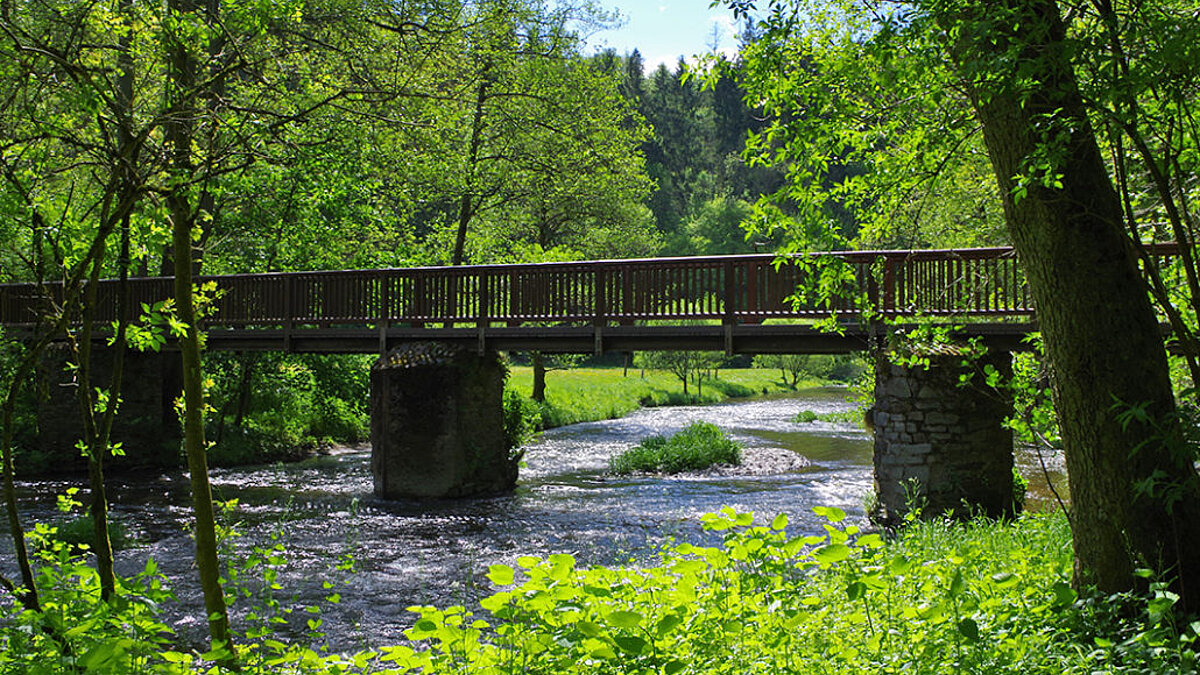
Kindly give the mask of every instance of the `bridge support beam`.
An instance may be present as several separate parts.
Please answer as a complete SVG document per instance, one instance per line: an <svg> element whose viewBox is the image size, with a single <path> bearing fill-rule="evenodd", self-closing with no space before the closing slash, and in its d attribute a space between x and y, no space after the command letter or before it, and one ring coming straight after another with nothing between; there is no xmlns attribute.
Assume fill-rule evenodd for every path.
<svg viewBox="0 0 1200 675"><path fill-rule="evenodd" d="M899 525L912 507L919 506L926 517L951 512L964 516L980 513L995 517L1014 513L1013 478L1013 436L1003 423L1012 412L1012 397L984 384L983 369L990 365L1007 380L1011 375L1011 353L991 353L965 367L963 355L930 355L926 364L904 366L891 363L883 350L876 356L874 473L877 504L871 515L879 524ZM964 385L961 375L971 375Z"/></svg>
<svg viewBox="0 0 1200 675"><path fill-rule="evenodd" d="M181 363L178 353L128 351L125 356L120 408L114 424L112 441L122 443L124 455L109 461L119 465L156 466L177 466L180 458L180 427L173 403L182 391ZM83 437L83 424L77 394L79 384L74 371L66 368L76 358L66 344L56 343L48 346L39 366L39 387L37 408L38 444L43 454L53 458L57 468L68 470L85 468L86 462L74 445ZM107 389L111 382L113 354L111 350L97 348L92 351L92 387Z"/></svg>
<svg viewBox="0 0 1200 675"><path fill-rule="evenodd" d="M428 342L403 344L380 358L371 371L371 422L372 466L376 495L385 499L464 497L508 492L515 487L519 458L509 451L504 432L502 397L506 369L496 354Z"/></svg>

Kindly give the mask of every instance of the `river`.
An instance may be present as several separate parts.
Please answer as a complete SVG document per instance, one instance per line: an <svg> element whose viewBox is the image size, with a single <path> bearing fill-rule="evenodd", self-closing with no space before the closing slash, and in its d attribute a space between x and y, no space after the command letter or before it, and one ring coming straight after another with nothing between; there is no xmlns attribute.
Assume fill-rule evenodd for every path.
<svg viewBox="0 0 1200 675"><path fill-rule="evenodd" d="M329 648L340 651L399 642L415 616L406 608L421 604L471 604L490 587L484 576L490 564L511 563L519 556L570 552L583 564L608 564L647 559L668 539L701 541L700 516L726 505L766 517L788 513L794 532L819 532L821 521L810 512L813 506L837 506L859 520L872 485L870 436L854 424L791 421L797 411L834 412L852 409L842 389L817 389L792 396L715 405L642 409L625 418L552 429L528 447L517 490L509 496L456 501L385 501L373 498L369 449L345 449L300 463L212 471L212 481L217 499L238 501L230 520L239 534L234 540L235 559L244 559L251 547L280 543L286 548L277 595L287 607L321 603ZM136 573L151 555L172 583L182 607L167 612L184 642L199 641L205 632L186 525L190 516L186 473L165 474L111 482L112 515L142 543L118 554L119 572ZM608 458L650 435L675 433L697 419L716 423L746 448L747 469L682 476L614 477L606 474ZM53 519L54 497L74 484L58 479L21 484L26 519ZM1019 454L1018 461L1027 474L1041 473L1033 458ZM290 622L298 637L309 614L299 610ZM10 543L0 544L4 569L10 568ZM341 596L336 605L319 601L331 591ZM354 571L337 569L340 561L353 561ZM245 604L235 607L235 617L248 611Z"/></svg>

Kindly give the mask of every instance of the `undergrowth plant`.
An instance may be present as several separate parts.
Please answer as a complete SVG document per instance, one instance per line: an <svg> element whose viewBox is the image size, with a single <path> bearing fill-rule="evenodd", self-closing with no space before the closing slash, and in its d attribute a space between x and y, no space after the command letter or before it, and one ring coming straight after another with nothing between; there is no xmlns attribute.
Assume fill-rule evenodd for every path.
<svg viewBox="0 0 1200 675"><path fill-rule="evenodd" d="M509 564L491 564L487 576L497 590L480 602L483 612L463 606L409 608L418 615L403 644L338 655L279 635L278 569L286 555L273 539L245 559L240 574L259 573L267 585L263 613L240 638L240 673L315 675L362 673L484 674L757 673L1078 674L1102 673L1156 675L1197 673L1195 624L1180 615L1167 584L1150 579L1148 596L1101 596L1072 589L1069 528L1062 513L1027 515L1010 522L912 521L893 541L861 530L838 508L814 509L824 521L818 533L789 534L789 519L781 514L766 523L727 507L701 518L704 529L724 536L720 545L670 544L646 565L580 568L572 555L522 556ZM219 673L212 656L179 649L155 608L169 597L152 562L135 578L122 581L116 603L99 603L95 572L40 525L34 533L47 601L42 616L5 606L0 621L0 673ZM320 608L304 608L314 641L321 631Z"/></svg>
<svg viewBox="0 0 1200 675"><path fill-rule="evenodd" d="M645 439L638 445L615 456L610 459L610 470L617 474L627 474L637 472L653 472L676 473L706 469L716 465L738 465L741 461L741 447L726 436L720 428L708 422L697 421L670 437L652 436Z"/></svg>

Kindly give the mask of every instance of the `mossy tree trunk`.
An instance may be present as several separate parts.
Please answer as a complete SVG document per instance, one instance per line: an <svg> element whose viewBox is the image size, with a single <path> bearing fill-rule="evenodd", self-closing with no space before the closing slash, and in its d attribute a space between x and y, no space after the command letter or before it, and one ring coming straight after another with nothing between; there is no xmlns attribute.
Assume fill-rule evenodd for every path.
<svg viewBox="0 0 1200 675"><path fill-rule="evenodd" d="M1134 568L1151 567L1173 583L1187 610L1200 610L1200 480L1179 441L1173 396L1161 335L1128 240L1123 233L1121 205L1104 162L1077 85L1060 10L1054 0L1007 0L998 3L940 3L937 18L951 37L951 54L976 108L1003 199L1007 221L1035 299L1046 348L1054 369L1054 390L1070 479L1077 584L1094 584L1107 593L1134 587Z"/></svg>
<svg viewBox="0 0 1200 675"><path fill-rule="evenodd" d="M212 649L226 651L220 660L228 666L236 662L236 655L229 628L228 613L220 578L214 507L208 473L204 424L205 401L201 357L200 329L193 285L194 258L192 245L197 213L193 207L190 184L196 172L193 160L193 145L198 141L195 126L202 113L197 101L197 61L177 35L169 41L167 59L171 116L165 124L166 138L171 155L171 168L178 181L165 199L171 219L175 305L178 319L187 328L179 340L183 374L184 407L183 422L185 452L190 478L195 526L194 530L196 562L201 582ZM209 0L207 5L191 0L170 0L168 12L180 16L192 13L204 13L207 20L215 23L216 2Z"/></svg>

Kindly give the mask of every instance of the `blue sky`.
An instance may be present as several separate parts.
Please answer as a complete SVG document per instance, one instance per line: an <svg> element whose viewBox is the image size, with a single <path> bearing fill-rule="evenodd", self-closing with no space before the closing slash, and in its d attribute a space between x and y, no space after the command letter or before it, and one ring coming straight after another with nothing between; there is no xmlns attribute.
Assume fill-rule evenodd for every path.
<svg viewBox="0 0 1200 675"><path fill-rule="evenodd" d="M732 53L736 48L736 26L731 11L722 6L715 9L709 9L709 0L600 0L599 4L608 9L617 9L625 20L623 26L617 30L601 31L590 37L588 43L593 49L614 48L620 55L639 48L645 62L647 74L663 62L672 68L680 56L688 57L710 51L715 26L720 50Z"/></svg>

